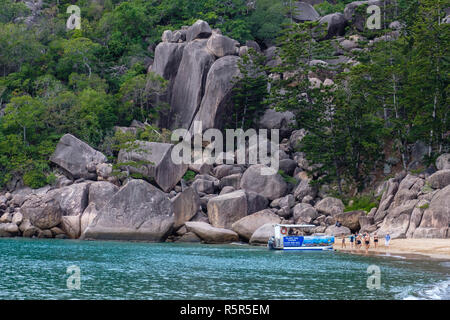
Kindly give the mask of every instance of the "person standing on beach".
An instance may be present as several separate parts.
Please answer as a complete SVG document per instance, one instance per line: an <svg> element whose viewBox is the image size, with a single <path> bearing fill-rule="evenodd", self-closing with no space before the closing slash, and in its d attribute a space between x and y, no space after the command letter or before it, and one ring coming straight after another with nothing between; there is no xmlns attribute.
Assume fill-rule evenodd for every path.
<svg viewBox="0 0 450 320"><path fill-rule="evenodd" d="M354 243L355 237L353 233L350 235L351 250L352 249L354 248Z"/></svg>
<svg viewBox="0 0 450 320"><path fill-rule="evenodd" d="M366 252L367 255L368 253L368 252L370 245L370 236L367 232L364 237Z"/></svg>
<svg viewBox="0 0 450 320"><path fill-rule="evenodd" d="M378 236L375 232L374 239L374 248L377 249L378 242L379 240L378 241Z"/></svg>
<svg viewBox="0 0 450 320"><path fill-rule="evenodd" d="M361 245L361 236L359 233L356 237L356 249L359 250Z"/></svg>
<svg viewBox="0 0 450 320"><path fill-rule="evenodd" d="M342 239L341 246L341 248L346 248L345 237L345 235Z"/></svg>
<svg viewBox="0 0 450 320"><path fill-rule="evenodd" d="M390 239L391 239L390 234L386 234L385 239L385 246L388 247L389 247Z"/></svg>

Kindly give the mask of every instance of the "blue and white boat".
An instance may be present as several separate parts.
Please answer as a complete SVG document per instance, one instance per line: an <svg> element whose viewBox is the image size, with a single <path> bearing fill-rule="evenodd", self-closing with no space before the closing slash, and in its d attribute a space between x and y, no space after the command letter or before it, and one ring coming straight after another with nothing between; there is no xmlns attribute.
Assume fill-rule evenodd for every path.
<svg viewBox="0 0 450 320"><path fill-rule="evenodd" d="M312 251L316 251L333 250L333 245L335 241L334 236L318 235L307 236L303 236L291 235L290 230L295 229L307 229L315 227L314 225L291 225L275 224L274 227L274 236L269 239L268 244L268 249L281 250L291 250Z"/></svg>

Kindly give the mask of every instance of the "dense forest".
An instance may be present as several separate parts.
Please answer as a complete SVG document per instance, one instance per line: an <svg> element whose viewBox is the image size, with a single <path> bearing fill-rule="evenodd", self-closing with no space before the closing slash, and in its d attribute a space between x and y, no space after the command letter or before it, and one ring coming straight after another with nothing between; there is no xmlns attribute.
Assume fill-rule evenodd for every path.
<svg viewBox="0 0 450 320"><path fill-rule="evenodd" d="M444 21L450 0L423 0L391 1L384 14L382 29L363 32L362 50L354 54L352 67L344 67L331 85L311 86L309 74L327 74L329 66L311 62L329 59L333 50L332 38L318 42L316 34L320 28L316 22L296 23L292 21L292 5L284 0L197 0L149 0L45 1L42 9L37 16L20 1L0 0L0 150L0 189L13 179L22 178L25 185L35 188L51 183L55 177L48 161L60 137L66 133L71 133L113 158L120 139L114 136L114 125L128 126L132 120L147 121L156 128L157 120L165 106L153 103L152 95L159 94L154 90L147 90L149 81L157 84L162 92L167 85L165 80L147 71L164 30L175 30L201 19L237 41L255 40L263 49L277 45L282 63L269 69L256 56L242 59L241 69L258 68L266 74L289 74L289 77L263 77L255 80L254 72L245 72L235 96L235 112L240 116L244 107L248 110L247 119L256 119L264 108L293 111L297 119L296 128L304 128L310 133L298 147L312 163L318 164L311 173L319 182L337 184L340 192L345 192L345 185L357 186L360 190L372 182L367 178L389 158L407 170L430 166L441 153L447 152L450 144L449 93L449 24ZM67 7L73 3L81 8L82 29L66 30ZM315 6L321 15L343 11L349 0L324 2ZM428 149L419 166L411 166L411 146L418 141L424 143ZM240 118L235 127L249 127L255 124ZM141 138L149 140L160 139L149 132L143 132ZM394 29L390 23L395 21L402 27ZM270 80L271 91L263 90Z"/></svg>

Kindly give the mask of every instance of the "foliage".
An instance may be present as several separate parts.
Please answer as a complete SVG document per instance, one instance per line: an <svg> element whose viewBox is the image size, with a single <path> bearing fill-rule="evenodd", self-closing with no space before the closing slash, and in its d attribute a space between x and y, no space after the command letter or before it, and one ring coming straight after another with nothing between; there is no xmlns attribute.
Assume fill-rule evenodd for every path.
<svg viewBox="0 0 450 320"><path fill-rule="evenodd" d="M187 182L194 180L194 179L196 175L196 173L195 172L191 170L187 170L184 176L183 175L183 179Z"/></svg>
<svg viewBox="0 0 450 320"><path fill-rule="evenodd" d="M379 205L377 201L373 196L369 195L362 195L362 196L350 198L346 203L346 208L345 206L344 212L347 212L361 210L366 211L367 213L371 211L371 209L375 208Z"/></svg>

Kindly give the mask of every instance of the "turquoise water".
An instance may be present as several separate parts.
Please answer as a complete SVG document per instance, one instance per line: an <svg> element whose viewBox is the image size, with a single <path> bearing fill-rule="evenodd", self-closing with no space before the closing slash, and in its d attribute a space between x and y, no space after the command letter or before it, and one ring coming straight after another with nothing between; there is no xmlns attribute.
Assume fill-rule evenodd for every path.
<svg viewBox="0 0 450 320"><path fill-rule="evenodd" d="M253 247L241 245L216 246L210 245L189 245L168 243L160 244L120 242L93 242L89 241L18 239L0 239L0 299L293 299L450 299L450 262L427 260L423 261L403 259L399 257L375 257L357 256L335 252L288 252L270 251L263 247ZM368 277L367 268L372 265L379 266L381 273L381 289L368 290L366 285ZM80 290L67 289L67 268L73 265L79 266L81 274Z"/></svg>

